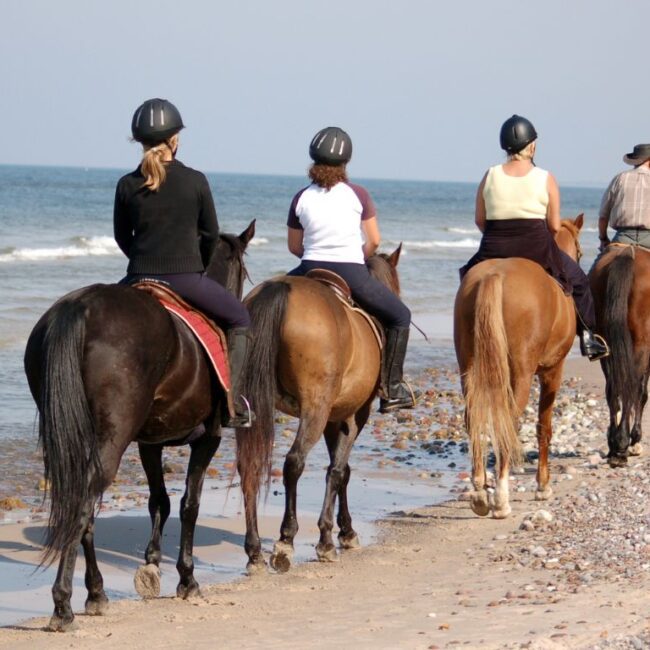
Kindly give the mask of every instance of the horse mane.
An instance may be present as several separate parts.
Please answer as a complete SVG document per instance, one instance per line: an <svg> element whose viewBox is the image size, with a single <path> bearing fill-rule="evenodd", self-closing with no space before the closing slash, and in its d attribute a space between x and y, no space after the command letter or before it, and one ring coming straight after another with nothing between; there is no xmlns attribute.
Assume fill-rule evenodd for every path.
<svg viewBox="0 0 650 650"><path fill-rule="evenodd" d="M389 288L394 293L398 296L400 295L400 285L398 276L395 269L389 261L389 255L383 253L373 255L366 260L366 264L369 270L370 275Z"/></svg>

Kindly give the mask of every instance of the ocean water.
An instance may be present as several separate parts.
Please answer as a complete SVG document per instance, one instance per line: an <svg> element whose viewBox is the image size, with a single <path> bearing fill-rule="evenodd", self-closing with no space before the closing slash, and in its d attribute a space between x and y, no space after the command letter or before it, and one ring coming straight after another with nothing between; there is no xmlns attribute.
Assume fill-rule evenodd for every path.
<svg viewBox="0 0 650 650"><path fill-rule="evenodd" d="M35 410L24 379L22 357L27 337L38 318L56 299L70 290L96 282L113 282L122 278L127 262L112 239L112 207L115 183L126 170L12 166L0 166L0 439L33 437ZM353 179L367 187L376 203L382 237L382 251L391 252L401 241L403 249L399 267L403 296L413 313L414 322L428 334L428 342L414 331L409 360L419 365L454 362L450 344L453 301L458 285L457 269L473 254L479 243L480 236L472 221L476 184ZM225 174L208 174L222 231L238 233L256 218L256 235L249 248L246 263L254 284L274 274L285 272L298 263L286 249L286 217L291 197L306 184L306 178ZM588 268L597 250L597 214L602 188L562 188L563 215L570 217L584 211L587 223L581 240L585 251L584 268Z"/></svg>

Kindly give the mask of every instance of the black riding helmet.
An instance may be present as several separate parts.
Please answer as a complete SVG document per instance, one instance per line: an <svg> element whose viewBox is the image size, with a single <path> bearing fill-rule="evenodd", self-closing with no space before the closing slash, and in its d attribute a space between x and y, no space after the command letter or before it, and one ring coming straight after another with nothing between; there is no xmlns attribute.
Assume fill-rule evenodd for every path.
<svg viewBox="0 0 650 650"><path fill-rule="evenodd" d="M515 114L504 122L501 128L500 135L500 147L510 154L515 154L524 149L530 143L537 139L537 133L532 123L527 119L521 116Z"/></svg>
<svg viewBox="0 0 650 650"><path fill-rule="evenodd" d="M352 153L352 143L348 133L337 127L326 127L318 132L313 138L310 144L309 151L309 155L316 163L335 166L345 164L350 161Z"/></svg>
<svg viewBox="0 0 650 650"><path fill-rule="evenodd" d="M184 126L181 116L177 108L169 100L154 98L146 101L136 109L132 121L132 134L134 139L143 144L153 146L168 139L181 130Z"/></svg>

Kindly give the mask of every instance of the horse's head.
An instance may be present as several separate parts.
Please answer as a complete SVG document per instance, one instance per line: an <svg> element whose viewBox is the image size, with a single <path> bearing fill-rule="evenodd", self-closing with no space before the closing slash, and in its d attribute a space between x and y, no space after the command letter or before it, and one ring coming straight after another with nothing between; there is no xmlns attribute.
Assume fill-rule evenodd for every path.
<svg viewBox="0 0 650 650"><path fill-rule="evenodd" d="M255 234L255 220L253 220L245 230L238 236L230 234L220 234L218 241L213 250L211 258L205 273L212 279L215 280L236 296L241 299L243 291L244 280L248 278L248 273L245 266L243 257L248 244Z"/></svg>
<svg viewBox="0 0 650 650"><path fill-rule="evenodd" d="M580 232L584 224L584 214L580 213L574 220L568 219L562 219L560 229L554 237L559 248L566 253L573 259L578 262L582 256L582 250L579 241Z"/></svg>
<svg viewBox="0 0 650 650"><path fill-rule="evenodd" d="M402 244L401 244L390 254L376 254L370 257L366 262L370 272L371 276L375 278L390 289L394 293L399 296L400 294L400 285L397 270Z"/></svg>

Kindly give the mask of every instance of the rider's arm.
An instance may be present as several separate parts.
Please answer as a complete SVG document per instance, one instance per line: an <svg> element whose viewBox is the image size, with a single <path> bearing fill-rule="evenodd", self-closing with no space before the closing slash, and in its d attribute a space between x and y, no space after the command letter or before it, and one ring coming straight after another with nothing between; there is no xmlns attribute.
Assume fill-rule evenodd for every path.
<svg viewBox="0 0 650 650"><path fill-rule="evenodd" d="M203 176L200 187L200 204L198 224L199 242L200 252L204 266L208 266L214 249L217 243L219 235L219 227L214 202L207 178Z"/></svg>
<svg viewBox="0 0 650 650"><path fill-rule="evenodd" d="M484 232L486 219L486 210L483 192L487 176L487 171L479 185L476 196L475 209L475 223L481 232Z"/></svg>
<svg viewBox="0 0 650 650"><path fill-rule="evenodd" d="M361 224L365 240L363 248L364 259L367 259L375 253L379 246L381 240L380 233L376 216L362 220Z"/></svg>
<svg viewBox="0 0 650 650"><path fill-rule="evenodd" d="M614 185L617 179L617 177L612 180L603 196L600 207L598 225L599 239L601 243L601 248L609 243L608 230L609 221L613 204L614 194Z"/></svg>
<svg viewBox="0 0 650 650"><path fill-rule="evenodd" d="M552 234L556 234L560 229L561 222L560 209L560 194L558 185L555 179L551 173L548 173L547 187L549 198L546 219L548 228Z"/></svg>
<svg viewBox="0 0 650 650"><path fill-rule="evenodd" d="M298 229L290 227L288 227L288 248L291 253L301 259L304 252L303 239L304 230Z"/></svg>
<svg viewBox="0 0 650 650"><path fill-rule="evenodd" d="M114 211L114 237L116 242L123 253L128 257L131 244L133 240L133 229L129 213L122 197L122 192L119 182L115 192Z"/></svg>

